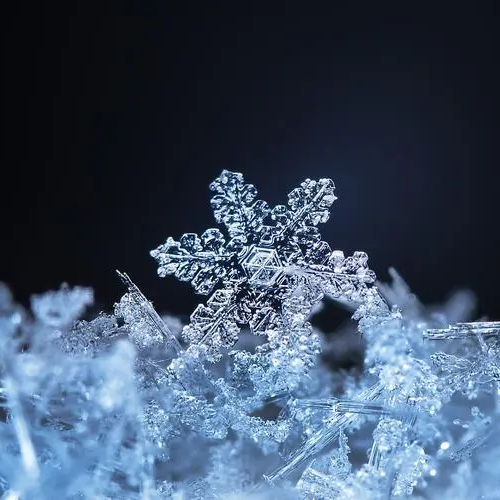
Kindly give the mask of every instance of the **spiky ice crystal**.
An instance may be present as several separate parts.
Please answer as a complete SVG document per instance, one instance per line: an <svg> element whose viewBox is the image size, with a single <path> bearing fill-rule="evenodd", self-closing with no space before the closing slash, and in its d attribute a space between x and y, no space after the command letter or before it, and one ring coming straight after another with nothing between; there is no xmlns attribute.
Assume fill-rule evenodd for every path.
<svg viewBox="0 0 500 500"><path fill-rule="evenodd" d="M326 222L335 196L331 179L306 180L288 195L288 204L271 208L239 174L225 171L209 186L215 193L211 201L217 223L224 225L227 237L218 228L170 239L151 252L158 263L160 276L173 275L209 298L194 311L187 326L174 317L161 316L126 274L118 273L128 290L111 313L84 320L79 318L94 299L90 288L68 287L33 298L31 312L16 304L5 286L0 286L0 493L3 499L224 499L243 498L324 499L500 499L500 374L500 323L483 321L468 323L475 302L470 293L460 292L432 313L420 303L397 272L391 269L392 284L377 283L362 251L348 257L321 240L317 225ZM309 322L325 296L354 311L357 329L351 323L339 333L321 332ZM364 364L350 373L328 363L328 355L340 341L345 349L362 334Z"/></svg>

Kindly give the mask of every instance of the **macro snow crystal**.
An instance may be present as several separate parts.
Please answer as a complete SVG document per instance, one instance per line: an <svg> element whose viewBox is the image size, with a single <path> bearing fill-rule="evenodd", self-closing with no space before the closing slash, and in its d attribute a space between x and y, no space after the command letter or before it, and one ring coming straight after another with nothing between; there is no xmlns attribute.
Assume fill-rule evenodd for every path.
<svg viewBox="0 0 500 500"><path fill-rule="evenodd" d="M356 252L346 259L341 251L332 251L329 245L322 240L317 226L328 220L330 207L336 199L334 182L330 179L306 180L288 195L288 206L280 205L270 208L266 202L259 200L255 186L245 183L242 174L225 171L209 187L216 193L211 200L216 221L226 227L229 238L225 238L219 229L208 229L200 237L193 233L186 233L177 241L170 237L151 254L159 263L158 274L162 277L172 274L180 280L190 282L197 293L210 296L205 305L199 305L192 315L190 324L185 327L184 334L187 341L205 346L209 354L216 359L221 348L234 346L242 325L249 325L254 333L261 334L276 327L285 302L293 296L303 297L309 309L322 298L325 293L336 299L361 304L368 294L368 285L375 281L375 275L367 266L367 255L363 252ZM381 306L382 301L377 301L377 306Z"/></svg>
<svg viewBox="0 0 500 500"><path fill-rule="evenodd" d="M161 315L126 273L117 273L127 289L111 311L86 320L80 318L93 301L92 289L68 286L33 297L29 311L15 302L8 289L0 283L0 498L4 500L84 499L151 500L224 500L237 499L330 500L469 499L499 500L500 489L500 322L469 320L476 304L471 292L459 291L443 305L429 309L421 303L395 269L390 269L391 283L376 282L363 251L348 257L322 240L317 226L328 220L330 207L336 199L331 179L306 180L288 195L288 205L268 206L241 174L225 171L210 185L215 219L225 230L209 229L199 236L188 232L177 241L171 238L150 253L157 260L159 276L172 275L191 284L197 293L207 296L184 326L179 318ZM324 296L353 312L352 319L335 332L321 332L313 323ZM360 360L349 370L327 357L335 351L339 356L354 349Z"/></svg>

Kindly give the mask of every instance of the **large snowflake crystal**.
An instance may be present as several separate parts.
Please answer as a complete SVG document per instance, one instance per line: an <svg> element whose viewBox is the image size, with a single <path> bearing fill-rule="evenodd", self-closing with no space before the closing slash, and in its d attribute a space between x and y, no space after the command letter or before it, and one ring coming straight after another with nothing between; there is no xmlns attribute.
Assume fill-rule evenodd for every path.
<svg viewBox="0 0 500 500"><path fill-rule="evenodd" d="M261 334L276 326L284 301L293 294L306 298L311 308L325 293L336 299L361 305L368 296L372 302L375 294L369 292L368 285L374 282L375 274L367 268L367 255L362 251L346 259L341 251L332 251L327 243L322 241L317 226L328 220L330 207L335 200L333 180L328 179L306 180L288 195L288 205L279 205L271 209L267 203L258 199L255 187L245 183L242 174L225 171L209 187L215 194L211 200L216 221L226 227L229 238L225 238L219 229L208 229L201 236L191 233L184 234L178 241L171 238L150 253L159 263L158 274L162 277L173 274L180 280L190 282L198 294L211 295L205 306L200 304L192 314L190 324L185 327L183 334L189 342L204 345L210 355L216 359L222 347L231 347L237 340L242 325L249 325L254 333Z"/></svg>

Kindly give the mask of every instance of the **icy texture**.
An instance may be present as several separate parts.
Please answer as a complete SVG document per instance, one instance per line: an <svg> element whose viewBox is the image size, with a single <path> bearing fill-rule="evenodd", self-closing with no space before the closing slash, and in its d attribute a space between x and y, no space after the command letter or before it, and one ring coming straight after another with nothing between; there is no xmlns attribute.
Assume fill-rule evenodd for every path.
<svg viewBox="0 0 500 500"><path fill-rule="evenodd" d="M476 398L480 390L492 390L500 397L500 322L486 322L482 321L474 323L461 323L441 329L429 329L423 334L427 338L433 340L444 340L453 344L448 348L453 349L454 353L437 352L430 357L440 370L443 381L447 386L460 390L471 399Z"/></svg>
<svg viewBox="0 0 500 500"><path fill-rule="evenodd" d="M122 318L127 325L129 325L128 334L129 338L140 348L162 345L162 348L173 351L172 355L177 356L181 353L182 349L178 340L167 325L158 314L150 303L135 284L131 281L127 274L118 272L119 276L128 289L128 293L123 296L118 304L115 304L115 316Z"/></svg>
<svg viewBox="0 0 500 500"><path fill-rule="evenodd" d="M305 316L325 293L340 301L361 304L368 292L368 285L374 282L375 274L367 268L367 255L363 252L355 252L353 256L345 258L341 251L332 251L327 243L322 241L317 226L328 220L330 207L335 200L334 184L330 179L306 180L288 195L288 206L279 205L271 209L266 202L259 200L254 186L245 183L242 174L225 171L209 186L216 194L211 200L216 221L226 227L229 238L225 238L219 229L208 229L200 237L193 233L186 233L177 241L170 237L150 254L159 262L158 274L162 277L173 274L180 280L190 282L197 293L211 295L205 305L200 304L191 316L191 323L184 328L184 336L190 344L202 344L213 359L219 359L221 348L231 347L237 342L242 326L248 325L254 333L262 334L279 327L284 303L293 296L301 297ZM383 307L382 300L375 305Z"/></svg>
<svg viewBox="0 0 500 500"><path fill-rule="evenodd" d="M62 328L69 326L77 318L84 312L85 308L93 303L93 291L87 288L77 287L70 289L67 285L63 285L59 291L51 292L38 296L33 296L31 303L31 308L36 319L41 323L48 326Z"/></svg>
<svg viewBox="0 0 500 500"><path fill-rule="evenodd" d="M268 207L240 174L225 171L212 184L215 220L226 227L227 238L217 229L182 236L178 242L170 238L153 253L162 276L172 274L209 296L184 326L179 319L161 315L126 274L118 273L126 288L112 312L81 319L93 299L92 289L63 285L59 290L33 297L29 311L15 303L8 289L0 283L0 496L1 500L87 499L176 499L392 500L409 498L455 500L500 499L500 322L469 322L476 301L470 292L460 291L441 306L427 307L421 303L395 269L390 269L391 283L377 283L362 251L346 257L321 240L317 226L328 219L328 211L335 198L332 180L306 181L290 193L287 206ZM338 332L322 333L309 322L326 295L355 314L353 320ZM362 362L348 373L330 361L350 339Z"/></svg>

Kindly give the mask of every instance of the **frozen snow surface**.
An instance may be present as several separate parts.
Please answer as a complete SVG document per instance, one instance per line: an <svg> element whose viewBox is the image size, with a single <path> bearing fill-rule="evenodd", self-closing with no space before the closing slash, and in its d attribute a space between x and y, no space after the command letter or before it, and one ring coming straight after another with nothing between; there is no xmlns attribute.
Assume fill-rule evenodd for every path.
<svg viewBox="0 0 500 500"><path fill-rule="evenodd" d="M392 283L378 283L364 251L347 257L321 239L318 225L327 222L336 189L331 179L307 180L289 193L287 204L273 207L258 198L257 190L238 173L224 171L211 185L214 216L221 229L211 228L199 235L187 232L177 240L170 237L152 252L161 278L170 275L191 284L195 292L206 297L183 326L177 318L160 315L126 273L119 273L126 290L111 312L81 320L93 300L92 289L63 285L59 290L33 297L30 311L15 303L8 289L0 283L0 498L5 499L375 499L500 499L500 322L470 321L475 297L461 291L437 309L423 306L398 273L391 268ZM338 332L321 332L309 322L326 298L353 312L352 321ZM339 347L339 339L362 350L363 364L347 372L328 361L327 354Z"/></svg>

